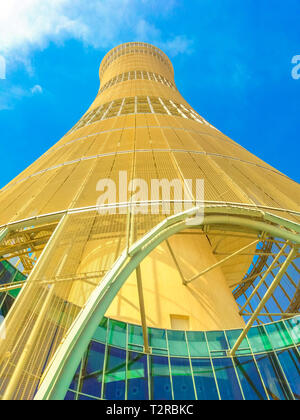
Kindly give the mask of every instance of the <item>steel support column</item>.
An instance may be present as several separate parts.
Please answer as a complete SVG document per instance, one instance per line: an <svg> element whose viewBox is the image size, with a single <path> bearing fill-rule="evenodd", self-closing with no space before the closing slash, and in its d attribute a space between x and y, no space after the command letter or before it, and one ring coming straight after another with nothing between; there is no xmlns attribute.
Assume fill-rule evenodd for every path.
<svg viewBox="0 0 300 420"><path fill-rule="evenodd" d="M292 247L292 248L287 258L265 294L265 295L254 312L247 324L245 328L237 340L234 346L230 352L230 356L234 356L240 345L244 339L260 313L262 309L273 293L280 282L288 267L293 258L297 251L296 247Z"/></svg>

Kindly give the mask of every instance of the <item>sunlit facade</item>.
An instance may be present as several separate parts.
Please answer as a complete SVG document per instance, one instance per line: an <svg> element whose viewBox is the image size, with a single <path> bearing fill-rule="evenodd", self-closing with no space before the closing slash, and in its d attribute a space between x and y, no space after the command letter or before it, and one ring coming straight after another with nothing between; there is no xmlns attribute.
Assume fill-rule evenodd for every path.
<svg viewBox="0 0 300 420"><path fill-rule="evenodd" d="M100 89L93 103L77 124L57 143L0 192L0 313L2 321L0 332L0 396L2 400L16 399L181 400L228 400L266 399L291 400L300 398L299 363L299 250L300 238L299 185L234 142L209 123L188 104L176 87L173 67L168 57L156 47L142 43L128 43L115 48L104 57L100 67ZM111 201L99 201L99 197L111 189L114 193ZM153 195L153 182L159 182L158 195Z"/></svg>

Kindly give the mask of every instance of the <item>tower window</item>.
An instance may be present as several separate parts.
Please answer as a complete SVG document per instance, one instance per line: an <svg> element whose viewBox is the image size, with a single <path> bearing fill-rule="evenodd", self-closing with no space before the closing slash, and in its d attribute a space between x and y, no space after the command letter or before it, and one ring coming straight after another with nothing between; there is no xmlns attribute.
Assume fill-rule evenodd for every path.
<svg viewBox="0 0 300 420"><path fill-rule="evenodd" d="M189 330L190 328L190 326L189 317L184 315L170 315L171 327L174 330Z"/></svg>

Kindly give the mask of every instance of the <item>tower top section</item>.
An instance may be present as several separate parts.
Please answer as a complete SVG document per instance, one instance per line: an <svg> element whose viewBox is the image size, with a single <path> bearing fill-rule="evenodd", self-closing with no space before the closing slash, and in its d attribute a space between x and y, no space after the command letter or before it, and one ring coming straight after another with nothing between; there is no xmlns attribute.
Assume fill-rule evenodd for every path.
<svg viewBox="0 0 300 420"><path fill-rule="evenodd" d="M174 81L174 69L170 60L166 54L158 48L148 43L136 42L128 42L120 45L114 48L106 54L101 63L99 72L101 83L105 80L108 72L110 77L111 77L114 72L115 68L119 68L120 64L124 68L125 63L129 70L135 70L138 65L141 70L149 70L153 69L153 66L160 68L162 73L163 73Z"/></svg>

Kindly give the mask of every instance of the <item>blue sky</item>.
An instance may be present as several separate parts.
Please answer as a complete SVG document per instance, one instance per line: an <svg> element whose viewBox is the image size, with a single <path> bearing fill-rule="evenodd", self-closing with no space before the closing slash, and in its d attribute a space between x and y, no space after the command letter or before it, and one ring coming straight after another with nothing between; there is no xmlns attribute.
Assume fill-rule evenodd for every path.
<svg viewBox="0 0 300 420"><path fill-rule="evenodd" d="M178 88L189 103L204 117L218 128L243 146L295 180L299 181L299 131L300 79L292 79L292 58L300 53L300 0L166 0L27 0L11 0L0 3L0 55L6 60L6 80L0 78L0 136L2 148L2 163L0 169L0 188L7 183L61 138L77 121L93 101L99 87L98 70L101 60L108 50L121 43L135 40L153 43L162 49L170 56L175 68L175 78Z"/></svg>

